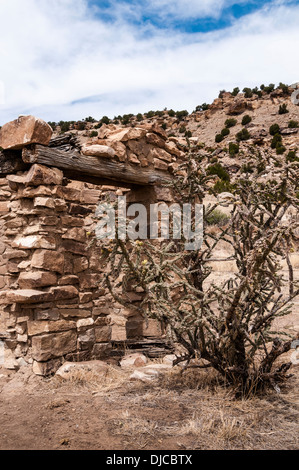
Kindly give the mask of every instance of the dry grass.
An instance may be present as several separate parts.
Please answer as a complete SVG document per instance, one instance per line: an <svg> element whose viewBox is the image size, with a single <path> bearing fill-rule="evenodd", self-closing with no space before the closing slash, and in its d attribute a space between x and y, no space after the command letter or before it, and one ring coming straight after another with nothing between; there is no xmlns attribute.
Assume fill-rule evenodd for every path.
<svg viewBox="0 0 299 470"><path fill-rule="evenodd" d="M100 372L92 370L71 370L64 379L56 375L52 380L52 385L60 389L62 385L68 387L73 387L84 389L91 391L93 395L100 396L121 388L128 380L128 372L113 366L108 366L106 371Z"/></svg>
<svg viewBox="0 0 299 470"><path fill-rule="evenodd" d="M295 375L282 389L281 395L271 390L266 395L236 400L233 391L224 384L213 370L204 371L188 370L182 375L179 366L165 374L158 380L148 383L128 380L131 373L109 365L107 372L100 375L90 372L71 374L66 381L52 379L51 384L62 391L69 393L74 390L85 395L90 393L94 400L100 400L110 412L105 420L106 429L113 439L121 440L124 449L187 449L191 450L198 449L214 450L219 449L298 449L299 391L299 377Z"/></svg>
<svg viewBox="0 0 299 470"><path fill-rule="evenodd" d="M112 434L126 436L131 444L142 436L147 443L155 448L155 442L159 441L163 442L170 439L178 446L193 449L294 449L298 447L298 424L299 412L297 394L298 379L294 378L282 395L270 392L262 398L254 397L250 399L236 400L232 392L219 384L217 376L212 372L199 373L194 371L189 371L184 375L174 372L165 375L163 379L151 385L135 384L126 389L125 400L126 411L122 414L120 419L110 421L109 426ZM116 398L114 394L109 399L112 403ZM118 396L118 403L124 401Z"/></svg>

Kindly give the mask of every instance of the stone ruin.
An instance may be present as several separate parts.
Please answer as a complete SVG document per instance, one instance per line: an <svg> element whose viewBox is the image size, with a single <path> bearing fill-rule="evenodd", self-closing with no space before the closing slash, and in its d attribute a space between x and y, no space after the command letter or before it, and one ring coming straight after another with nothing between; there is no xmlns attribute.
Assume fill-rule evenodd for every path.
<svg viewBox="0 0 299 470"><path fill-rule="evenodd" d="M161 201L171 202L171 193L160 185L169 179L180 159L184 158L184 152L177 147L175 140L169 140L163 130L156 126L111 130L109 126L102 129L100 140L81 145L73 135L65 135L52 139L52 129L43 121L32 116L23 116L9 124L5 124L0 131L0 341L4 350L4 366L9 369L16 369L22 365L31 364L35 373L41 375L48 375L55 372L65 361L79 362L94 359L104 359L121 353L124 347L147 348L155 354L168 347L161 336L161 326L153 320L146 322L134 309L129 310L116 303L110 294L101 287L106 268L97 247L89 243L89 237L96 225L93 216L101 198L108 193L112 196L126 194L130 202L151 203ZM138 302L142 299L137 292L128 292L131 302Z"/></svg>

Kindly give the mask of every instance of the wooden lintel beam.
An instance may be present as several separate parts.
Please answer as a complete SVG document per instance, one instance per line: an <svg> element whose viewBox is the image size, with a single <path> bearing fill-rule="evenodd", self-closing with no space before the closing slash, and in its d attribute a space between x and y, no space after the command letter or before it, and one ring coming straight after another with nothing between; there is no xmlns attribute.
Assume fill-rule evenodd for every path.
<svg viewBox="0 0 299 470"><path fill-rule="evenodd" d="M83 155L75 151L66 152L52 148L40 145L36 145L29 148L24 148L22 156L24 162L28 164L39 163L47 166L54 167L64 170L66 176L75 179L91 181L95 184L103 184L103 182L113 184L117 183L120 186L143 185L141 186L160 184L171 181L171 174L158 170L148 168L144 168L126 163L122 163L103 158Z"/></svg>

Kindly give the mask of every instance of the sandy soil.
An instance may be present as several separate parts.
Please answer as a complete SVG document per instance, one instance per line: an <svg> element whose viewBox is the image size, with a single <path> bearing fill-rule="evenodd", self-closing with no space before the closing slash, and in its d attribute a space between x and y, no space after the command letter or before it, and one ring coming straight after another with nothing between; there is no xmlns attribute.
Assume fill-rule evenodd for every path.
<svg viewBox="0 0 299 470"><path fill-rule="evenodd" d="M0 370L0 450L182 450L243 449L298 449L299 386L298 365L292 369L293 375L279 395L271 391L264 397L236 401L230 391L223 387L210 372L197 373L190 371L182 378L178 372L167 373L160 381L146 383L128 381L128 372L121 372L112 366L102 378L91 373L64 380L57 377L46 379L34 376L28 368L23 368L17 373Z"/></svg>

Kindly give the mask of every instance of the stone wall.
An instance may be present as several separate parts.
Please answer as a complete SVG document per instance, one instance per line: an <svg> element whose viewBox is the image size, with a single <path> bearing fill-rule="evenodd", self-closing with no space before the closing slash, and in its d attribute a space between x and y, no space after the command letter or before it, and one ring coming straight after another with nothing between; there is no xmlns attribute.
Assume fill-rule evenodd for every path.
<svg viewBox="0 0 299 470"><path fill-rule="evenodd" d="M168 140L164 131L156 126L115 130L104 125L97 140L86 142L81 149L53 149L53 143L47 148L53 131L46 123L31 116L26 116L7 124L0 130L0 144L2 148L1 172L8 176L0 178L0 341L5 343L5 367L17 368L24 363L30 363L37 374L46 375L56 370L63 361L81 361L107 358L112 348L112 343L161 335L161 326L153 321L146 322L133 306L142 300L142 292L127 292L132 304L132 310L117 304L103 286L104 275L107 269L99 246L92 242L97 221L94 216L99 202L109 194L112 200L119 195L128 194L128 203L143 203L147 205L159 201L173 201L168 189L148 185L152 177L157 185L155 169L171 174L184 154L173 142ZM84 161L89 167L89 177L100 165L113 175L102 174L110 181L116 179L115 186L94 186L83 176L83 182L70 180L65 177L68 169L72 169ZM131 190L121 188L122 181L114 177L114 171L126 180L127 173L137 177L146 167L150 167L144 179L146 186ZM46 149L57 164L36 160L35 144L40 144L40 149ZM78 166L76 176L79 180L81 175ZM16 173L20 167L28 170ZM105 164L110 160L114 160L113 165ZM135 179L132 187L137 188Z"/></svg>
<svg viewBox="0 0 299 470"><path fill-rule="evenodd" d="M29 171L7 176L0 180L0 290L0 339L5 342L5 359L7 368L16 368L25 362L30 363L37 374L46 375L53 372L65 361L79 361L108 358L111 350L111 341L123 341L127 339L157 336L162 333L160 327L156 322L145 323L143 318L135 313L136 309L128 310L115 303L111 295L101 286L106 268L105 262L101 259L100 248L91 243L96 222L94 215L99 202L109 192L112 198L129 191L129 202L147 202L169 198L167 191L155 187L132 191L66 180L61 170L34 164ZM141 301L141 295L132 291L129 295L133 303Z"/></svg>

